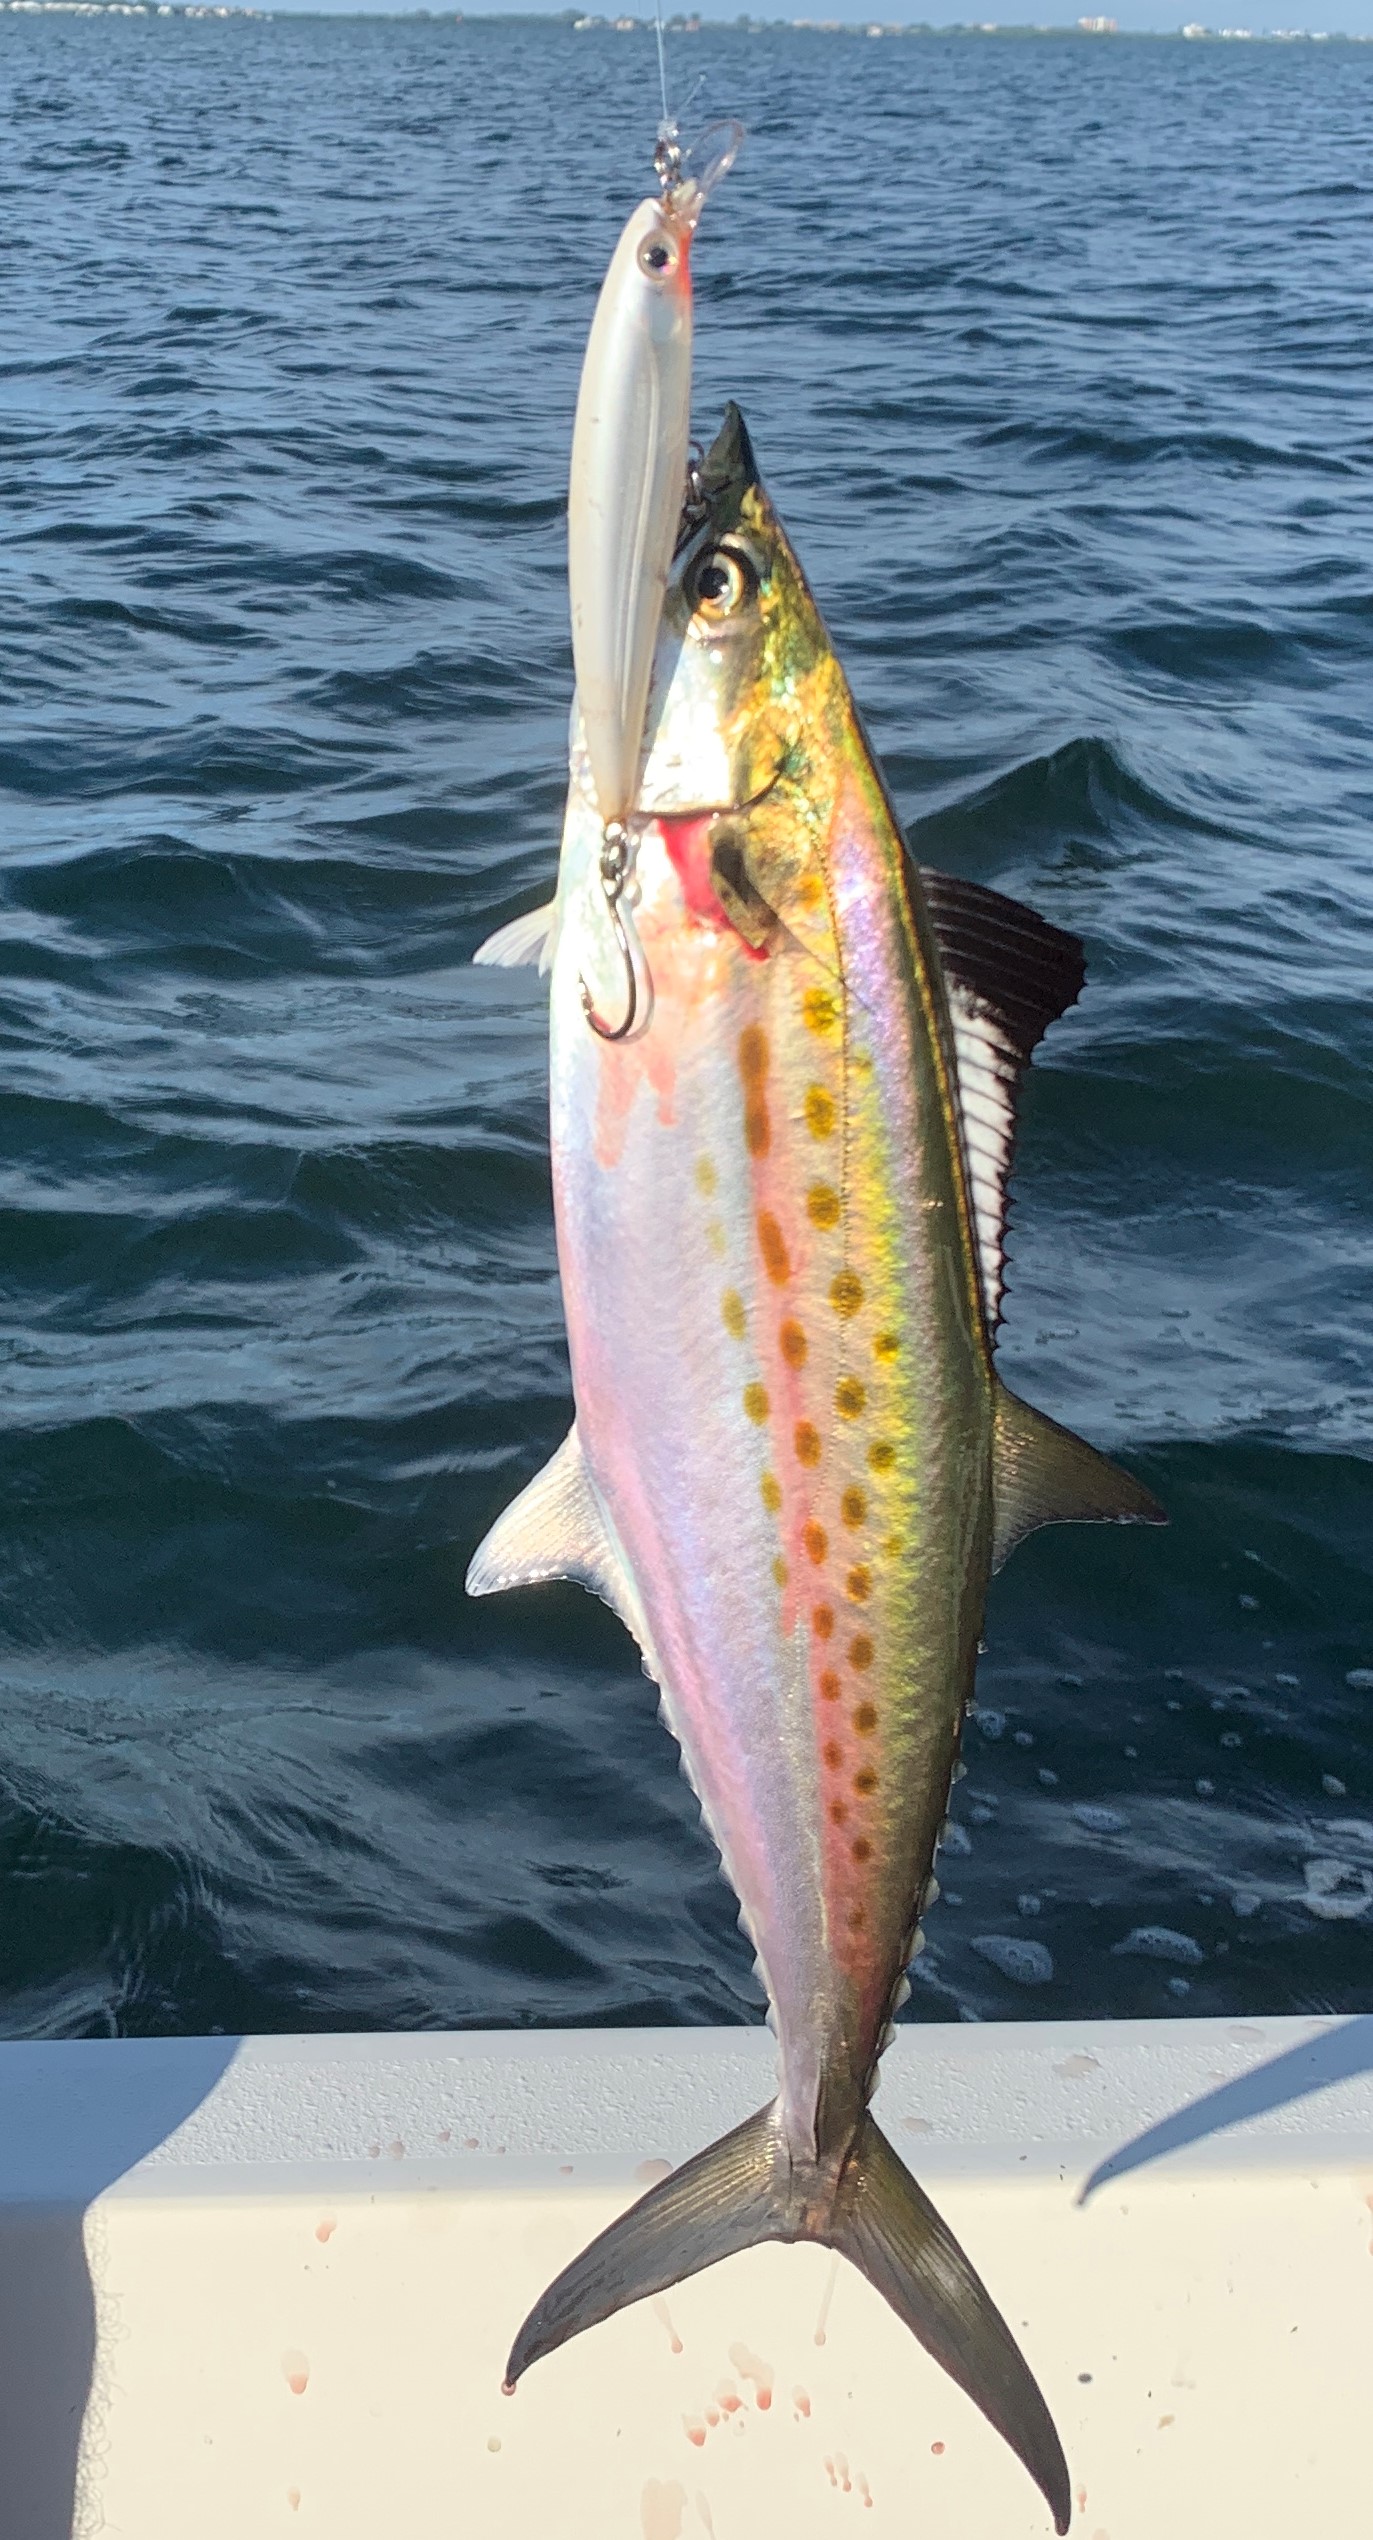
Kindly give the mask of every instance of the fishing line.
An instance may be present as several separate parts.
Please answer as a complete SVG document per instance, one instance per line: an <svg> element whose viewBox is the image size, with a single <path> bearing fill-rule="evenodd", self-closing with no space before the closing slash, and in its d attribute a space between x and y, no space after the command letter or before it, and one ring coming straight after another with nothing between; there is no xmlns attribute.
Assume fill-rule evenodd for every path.
<svg viewBox="0 0 1373 2540"><path fill-rule="evenodd" d="M658 136L659 142L676 139L676 126L669 110L665 60L665 38L662 11L662 0L655 0L655 27L660 90L661 114Z"/></svg>

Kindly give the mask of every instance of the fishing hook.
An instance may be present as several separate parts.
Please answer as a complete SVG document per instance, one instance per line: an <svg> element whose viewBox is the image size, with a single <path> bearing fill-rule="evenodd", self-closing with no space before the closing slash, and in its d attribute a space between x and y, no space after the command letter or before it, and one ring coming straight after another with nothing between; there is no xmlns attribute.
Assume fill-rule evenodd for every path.
<svg viewBox="0 0 1373 2540"><path fill-rule="evenodd" d="M593 1031L604 1040L619 1043L632 1035L639 1015L638 968L620 904L631 870L632 840L626 824L612 820L604 828L599 865L600 878L607 910L624 965L626 992L626 1013L618 1026L605 1022L596 1012L594 999L584 977L578 975L582 1009Z"/></svg>

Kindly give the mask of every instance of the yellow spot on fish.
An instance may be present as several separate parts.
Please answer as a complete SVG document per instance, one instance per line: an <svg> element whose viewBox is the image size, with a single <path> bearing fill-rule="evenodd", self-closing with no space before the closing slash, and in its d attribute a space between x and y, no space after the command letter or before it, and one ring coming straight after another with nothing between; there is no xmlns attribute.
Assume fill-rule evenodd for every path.
<svg viewBox="0 0 1373 2540"><path fill-rule="evenodd" d="M757 1222L758 1239L765 1269L773 1284L785 1284L790 1274L790 1263L783 1234L775 1216L770 1211L760 1211Z"/></svg>
<svg viewBox="0 0 1373 2540"><path fill-rule="evenodd" d="M831 1302L836 1312L846 1319L855 1316L863 1304L863 1290L861 1281L853 1271L841 1271L832 1282L830 1293Z"/></svg>
<svg viewBox="0 0 1373 2540"><path fill-rule="evenodd" d="M787 1583L789 1575L789 1565L785 1557L779 1554L773 1559L772 1568L774 1579L779 1588L784 1587Z"/></svg>
<svg viewBox="0 0 1373 2540"><path fill-rule="evenodd" d="M873 1442L868 1451L868 1463L873 1472L882 1472L890 1469L895 1460L895 1448L889 1440L880 1439Z"/></svg>
<svg viewBox="0 0 1373 2540"><path fill-rule="evenodd" d="M754 1382L745 1386L743 1394L743 1405L746 1415L751 1421L760 1424L768 1420L769 1401L766 1389L761 1383Z"/></svg>
<svg viewBox="0 0 1373 2540"><path fill-rule="evenodd" d="M851 1602L864 1603L870 1597L872 1583L870 1569L865 1565L857 1565L849 1570L846 1581L846 1593Z"/></svg>
<svg viewBox="0 0 1373 2540"><path fill-rule="evenodd" d="M850 1376L840 1380L835 1394L836 1410L842 1418L853 1420L860 1417L866 1405L866 1391L860 1380Z"/></svg>
<svg viewBox="0 0 1373 2540"><path fill-rule="evenodd" d="M807 1213L812 1223L822 1230L830 1230L839 1223L841 1211L837 1193L826 1183L813 1184L807 1194Z"/></svg>
<svg viewBox="0 0 1373 2540"><path fill-rule="evenodd" d="M702 1195L708 1198L715 1194L718 1178L715 1166L709 1157L703 1156L697 1160L694 1170L694 1177L698 1188Z"/></svg>
<svg viewBox="0 0 1373 2540"><path fill-rule="evenodd" d="M872 1640L866 1635L860 1635L851 1643L849 1651L849 1661L855 1671L864 1672L871 1666L874 1653Z"/></svg>
<svg viewBox="0 0 1373 2540"><path fill-rule="evenodd" d="M805 1362L808 1347L805 1332L797 1322L789 1319L781 1325L779 1337L783 1357L790 1366L797 1369Z"/></svg>
<svg viewBox="0 0 1373 2540"><path fill-rule="evenodd" d="M834 1627L834 1615L831 1607L822 1604L814 1608L812 1616L812 1626L818 1638L825 1639L831 1637Z"/></svg>
<svg viewBox="0 0 1373 2540"><path fill-rule="evenodd" d="M803 1537L805 1548L812 1562L818 1565L824 1562L828 1549L828 1540L825 1529L818 1522L810 1521L805 1527Z"/></svg>
<svg viewBox="0 0 1373 2540"><path fill-rule="evenodd" d="M795 885L797 904L807 911L813 911L824 903L824 885L818 874L806 873L801 876Z"/></svg>
<svg viewBox="0 0 1373 2540"><path fill-rule="evenodd" d="M771 1471L765 1471L760 1480L760 1493L764 1507L772 1514L780 1510L782 1503L782 1493L776 1477Z"/></svg>
<svg viewBox="0 0 1373 2540"><path fill-rule="evenodd" d="M853 1725L860 1735L868 1735L876 1728L878 1714L875 1705L870 1702L864 1702L857 1707L853 1715Z"/></svg>
<svg viewBox="0 0 1373 2540"><path fill-rule="evenodd" d="M810 1422L799 1422L796 1427L794 1435L795 1452L799 1461L804 1465L813 1466L819 1464L823 1445L818 1431Z"/></svg>
<svg viewBox="0 0 1373 2540"><path fill-rule="evenodd" d="M724 1256L727 1250L727 1243L723 1226L717 1221L711 1221L706 1228L708 1245L717 1258Z"/></svg>
<svg viewBox="0 0 1373 2540"><path fill-rule="evenodd" d="M860 1527L864 1520L867 1512L866 1498L861 1489L851 1486L845 1490L841 1502L841 1513L845 1524L851 1528Z"/></svg>
<svg viewBox="0 0 1373 2540"><path fill-rule="evenodd" d="M738 1292L732 1288L725 1291L721 1303L722 1318L727 1331L734 1339L743 1339L746 1328L746 1317L743 1302Z"/></svg>
<svg viewBox="0 0 1373 2540"><path fill-rule="evenodd" d="M875 1337L873 1345L874 1355L879 1361L890 1361L899 1355L900 1343L898 1334L887 1329Z"/></svg>
<svg viewBox="0 0 1373 2540"><path fill-rule="evenodd" d="M836 1031L839 1020L839 1004L837 996L829 989L813 987L805 992L802 1003L802 1015L806 1027L818 1036L825 1037Z"/></svg>
<svg viewBox="0 0 1373 2540"><path fill-rule="evenodd" d="M805 1098L805 1116L808 1127L815 1138L823 1139L832 1135L835 1119L835 1104L828 1090L819 1084L813 1084L808 1088Z"/></svg>

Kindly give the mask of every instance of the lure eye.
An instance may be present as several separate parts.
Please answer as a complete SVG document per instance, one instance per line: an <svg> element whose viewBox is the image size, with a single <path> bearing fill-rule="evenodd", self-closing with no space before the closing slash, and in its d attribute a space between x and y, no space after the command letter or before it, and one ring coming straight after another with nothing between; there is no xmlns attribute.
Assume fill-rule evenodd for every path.
<svg viewBox="0 0 1373 2540"><path fill-rule="evenodd" d="M737 612L756 591L756 577L748 560L730 548L718 547L707 550L695 563L688 577L687 594L694 613L715 620L726 618Z"/></svg>
<svg viewBox="0 0 1373 2540"><path fill-rule="evenodd" d="M678 260L676 246L661 233L655 233L643 242L638 251L638 262L642 270L652 279L662 279L674 270Z"/></svg>

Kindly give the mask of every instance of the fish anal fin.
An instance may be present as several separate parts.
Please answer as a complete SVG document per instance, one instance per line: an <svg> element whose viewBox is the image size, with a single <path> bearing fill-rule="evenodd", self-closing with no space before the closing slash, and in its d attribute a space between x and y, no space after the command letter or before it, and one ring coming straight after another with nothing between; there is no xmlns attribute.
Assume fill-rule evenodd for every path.
<svg viewBox="0 0 1373 2540"><path fill-rule="evenodd" d="M558 1451L499 1517L473 1555L466 1576L466 1593L475 1597L558 1579L583 1585L612 1608L635 1637L651 1667L652 1661L639 1600L586 1467L575 1423Z"/></svg>
<svg viewBox="0 0 1373 2540"><path fill-rule="evenodd" d="M995 1410L994 1463L994 1567L999 1568L1017 1544L1038 1527L1052 1523L1094 1521L1166 1524L1166 1512L1146 1487L1075 1434L1028 1405L1004 1386L998 1386Z"/></svg>
<svg viewBox="0 0 1373 2540"><path fill-rule="evenodd" d="M537 966L542 975L551 968L557 903L550 901L501 926L479 946L472 957L475 965L499 967Z"/></svg>
<svg viewBox="0 0 1373 2540"><path fill-rule="evenodd" d="M1005 2439L1045 2495L1060 2535L1068 2530L1071 2502L1068 2469L1048 2408L1009 2329L956 2240L869 2115L863 2115L841 2168L798 2163L788 2150L773 2106L761 2110L654 2186L584 2249L550 2285L518 2331L508 2360L505 2387L512 2390L528 2367L580 2332L724 2259L763 2242L813 2240L848 2257Z"/></svg>
<svg viewBox="0 0 1373 2540"><path fill-rule="evenodd" d="M996 1331L1004 1286L1005 1232L1020 1080L1043 1033L1077 1000L1086 976L1081 941L1007 895L926 867L917 867L919 897L935 941L949 1003L964 1149L988 1326Z"/></svg>

